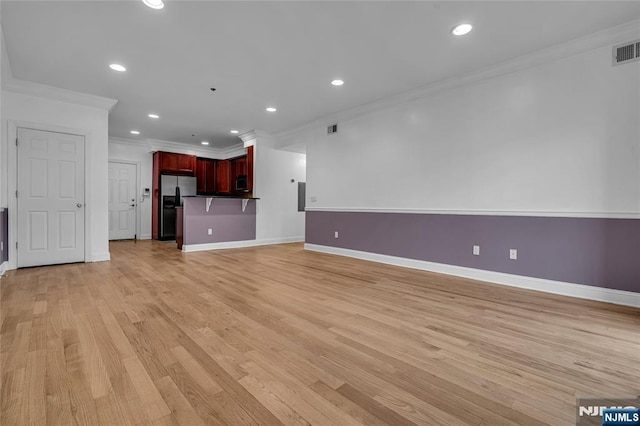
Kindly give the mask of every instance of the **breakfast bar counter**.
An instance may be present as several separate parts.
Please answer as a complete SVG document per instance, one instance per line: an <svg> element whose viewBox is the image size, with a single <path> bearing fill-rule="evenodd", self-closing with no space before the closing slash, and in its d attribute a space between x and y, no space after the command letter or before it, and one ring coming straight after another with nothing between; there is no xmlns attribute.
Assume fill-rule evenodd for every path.
<svg viewBox="0 0 640 426"><path fill-rule="evenodd" d="M185 252L238 247L249 245L256 239L256 202L257 198L238 196L190 196L184 198L182 212L178 212L177 235L181 236L177 239L179 247Z"/></svg>

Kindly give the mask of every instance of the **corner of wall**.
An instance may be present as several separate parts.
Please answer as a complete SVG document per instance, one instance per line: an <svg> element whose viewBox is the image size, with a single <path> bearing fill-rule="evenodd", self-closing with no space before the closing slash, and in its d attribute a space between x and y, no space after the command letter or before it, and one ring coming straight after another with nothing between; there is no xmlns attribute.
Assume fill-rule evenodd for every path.
<svg viewBox="0 0 640 426"><path fill-rule="evenodd" d="M304 212L297 212L297 182L306 181L306 162L300 161L306 157L302 154L276 149L272 137L262 137L258 136L254 145L255 165L255 172L254 195L259 198L257 202L256 229L256 240L264 240L294 238L299 239L304 233Z"/></svg>
<svg viewBox="0 0 640 426"><path fill-rule="evenodd" d="M90 263L97 262L109 261L111 260L110 256L110 252L102 252L100 253L96 253L92 255L88 262L92 262Z"/></svg>

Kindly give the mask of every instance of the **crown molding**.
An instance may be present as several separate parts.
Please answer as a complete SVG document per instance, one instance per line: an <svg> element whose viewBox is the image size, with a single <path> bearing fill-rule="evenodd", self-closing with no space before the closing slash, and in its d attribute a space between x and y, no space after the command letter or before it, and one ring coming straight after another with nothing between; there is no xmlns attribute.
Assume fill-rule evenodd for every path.
<svg viewBox="0 0 640 426"><path fill-rule="evenodd" d="M207 158L214 158L216 159L221 158L222 154L220 149L214 148L202 148L182 143L155 139L147 139L146 142L151 152L160 151L171 152L194 155Z"/></svg>
<svg viewBox="0 0 640 426"><path fill-rule="evenodd" d="M242 141L246 147L248 143L251 143L257 139L257 135L255 130L250 130L252 131L249 131L239 135L239 137Z"/></svg>
<svg viewBox="0 0 640 426"><path fill-rule="evenodd" d="M227 159L236 157L241 156L246 154L246 148L244 144L237 144L225 149L221 150L221 159Z"/></svg>
<svg viewBox="0 0 640 426"><path fill-rule="evenodd" d="M148 151L151 152L147 143L146 140L137 140L125 138L113 137L108 137L108 144L117 144L131 146L138 148L143 148Z"/></svg>
<svg viewBox="0 0 640 426"><path fill-rule="evenodd" d="M74 91L24 80L10 78L5 81L2 88L3 91L42 97L54 100L86 106L110 111L118 101L113 99Z"/></svg>
<svg viewBox="0 0 640 426"><path fill-rule="evenodd" d="M272 134L258 130L252 130L239 135L239 137L243 142L245 147L251 146L255 144L257 140L265 141L269 141L273 140L274 136Z"/></svg>
<svg viewBox="0 0 640 426"><path fill-rule="evenodd" d="M226 148L202 148L182 143L155 139L147 139L146 142L150 151L150 152L159 151L173 152L194 155L206 158L219 159L226 159L242 155L246 152L241 142Z"/></svg>
<svg viewBox="0 0 640 426"><path fill-rule="evenodd" d="M366 114L408 103L417 100L426 98L442 92L460 87L467 86L489 79L531 68L600 48L610 46L640 37L640 18L627 23L559 44L507 61L460 76L432 83L422 87L324 116L299 126L276 133L272 136L278 139L294 139L301 134L316 130L332 123L350 120ZM290 141L293 145L299 141ZM279 147L286 147L285 143Z"/></svg>
<svg viewBox="0 0 640 426"><path fill-rule="evenodd" d="M117 137L109 137L109 143L130 146L137 148L143 148L149 153L160 151L194 155L201 157L215 159L226 159L240 156L245 154L246 150L242 144L237 144L227 148L204 148L196 147L183 143L154 139L149 139L141 140Z"/></svg>

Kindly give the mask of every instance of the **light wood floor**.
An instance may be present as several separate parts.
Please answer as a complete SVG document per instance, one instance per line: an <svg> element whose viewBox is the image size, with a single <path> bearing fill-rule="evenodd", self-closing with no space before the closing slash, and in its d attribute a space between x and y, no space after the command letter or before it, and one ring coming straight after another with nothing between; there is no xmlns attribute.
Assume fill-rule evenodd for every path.
<svg viewBox="0 0 640 426"><path fill-rule="evenodd" d="M305 251L300 244L184 254L165 244L147 241L111 243L112 262L55 266L12 271L1 279L1 424L162 425L244 424L431 425L575 424L575 396L610 396L638 394L640 379L640 310L479 283L473 281Z"/></svg>

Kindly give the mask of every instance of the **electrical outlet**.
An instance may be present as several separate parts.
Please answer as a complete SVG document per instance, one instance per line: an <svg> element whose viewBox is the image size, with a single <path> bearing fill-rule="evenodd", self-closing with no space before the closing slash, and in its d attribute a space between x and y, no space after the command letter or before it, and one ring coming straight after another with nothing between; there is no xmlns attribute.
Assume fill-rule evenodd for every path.
<svg viewBox="0 0 640 426"><path fill-rule="evenodd" d="M208 235L212 235L212 228L208 228L208 232L207 230Z"/></svg>
<svg viewBox="0 0 640 426"><path fill-rule="evenodd" d="M517 249L510 249L509 252L509 259L513 260L517 260Z"/></svg>
<svg viewBox="0 0 640 426"><path fill-rule="evenodd" d="M334 238L337 239L339 238L339 234L338 231L335 231L334 234Z"/></svg>
<svg viewBox="0 0 640 426"><path fill-rule="evenodd" d="M3 244L5 243L2 241L0 241L0 251L3 251L4 249Z"/></svg>
<svg viewBox="0 0 640 426"><path fill-rule="evenodd" d="M310 198L310 202L315 203L317 201L317 197L315 196L311 196Z"/></svg>
<svg viewBox="0 0 640 426"><path fill-rule="evenodd" d="M473 255L479 256L480 254L480 246L478 245L474 245L473 248Z"/></svg>

